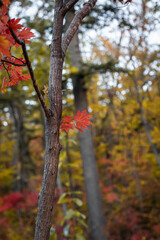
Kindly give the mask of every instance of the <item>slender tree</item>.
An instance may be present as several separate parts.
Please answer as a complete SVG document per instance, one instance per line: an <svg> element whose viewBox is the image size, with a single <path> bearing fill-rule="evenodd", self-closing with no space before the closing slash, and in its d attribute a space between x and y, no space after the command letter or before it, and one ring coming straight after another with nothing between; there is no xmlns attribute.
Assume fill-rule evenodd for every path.
<svg viewBox="0 0 160 240"><path fill-rule="evenodd" d="M65 3L61 0L56 0L55 3L52 36L50 60L49 85L49 109L47 106L39 89L34 73L27 51L26 46L25 40L17 36L15 32L16 28L14 29L10 20L8 20L7 26L9 30L14 41L21 46L25 60L25 63L21 62L16 63L12 61L4 59L0 59L4 67L6 66L3 64L11 64L14 66L27 66L35 90L45 113L45 137L46 141L44 174L43 178L42 187L39 195L38 210L36 226L34 240L45 240L49 239L51 224L51 217L53 206L54 190L55 190L58 168L58 164L60 151L62 147L59 141L59 133L60 123L62 111L62 72L64 59L66 51L70 43L82 20L91 11L95 4L97 0L89 0L81 9L77 11L73 19L62 37L63 25L64 18L66 14L79 0L71 0ZM13 46L2 35L1 39L4 40L8 47ZM0 6L4 7L3 6L3 1L0 1ZM5 13L5 9L2 9L3 16ZM10 52L7 52L8 57ZM4 54L3 48L2 53Z"/></svg>

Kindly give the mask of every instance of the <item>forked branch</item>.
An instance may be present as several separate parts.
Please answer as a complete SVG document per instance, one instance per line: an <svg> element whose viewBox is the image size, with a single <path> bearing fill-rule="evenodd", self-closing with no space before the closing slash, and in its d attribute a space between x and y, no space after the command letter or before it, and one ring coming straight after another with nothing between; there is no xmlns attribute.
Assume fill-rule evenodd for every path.
<svg viewBox="0 0 160 240"><path fill-rule="evenodd" d="M64 16L78 1L79 0L71 0L69 1L68 2L64 4L62 12Z"/></svg>
<svg viewBox="0 0 160 240"><path fill-rule="evenodd" d="M78 28L84 17L88 15L94 6L96 4L97 0L89 0L83 8L78 11L70 24L62 40L62 48L63 54L65 54L68 47L74 35ZM75 0L70 0L73 1Z"/></svg>

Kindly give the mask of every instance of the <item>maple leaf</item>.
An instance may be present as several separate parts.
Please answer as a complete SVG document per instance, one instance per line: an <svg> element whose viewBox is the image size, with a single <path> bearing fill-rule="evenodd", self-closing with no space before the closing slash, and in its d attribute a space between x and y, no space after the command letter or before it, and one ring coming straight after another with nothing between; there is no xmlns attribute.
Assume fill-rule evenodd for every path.
<svg viewBox="0 0 160 240"><path fill-rule="evenodd" d="M22 67L20 66L14 66L10 63L6 62L5 65L9 75L9 79L8 79L4 77L3 81L2 90L4 90L6 86L7 87L17 85L19 81L26 80L26 81L31 78L30 75L31 74L24 74L23 76L22 71ZM23 58L18 59L12 58L7 58L7 60L16 64L22 64L22 62L25 63L25 60L21 59Z"/></svg>
<svg viewBox="0 0 160 240"><path fill-rule="evenodd" d="M18 18L18 19L13 18L15 19L11 19L8 23L8 25L12 30L17 31L17 30L22 28L24 26L20 24L19 25L19 21L22 19Z"/></svg>
<svg viewBox="0 0 160 240"><path fill-rule="evenodd" d="M62 118L62 122L60 126L61 130L65 130L67 132L70 130L68 129L73 129L73 127L74 127L80 131L83 132L83 130L81 128L87 129L87 125L91 125L93 123L88 120L93 116L89 114L86 114L86 110L85 110L81 112L79 110L75 116L74 114L74 119L73 118L69 116L65 116ZM73 119L75 122L74 124Z"/></svg>
<svg viewBox="0 0 160 240"><path fill-rule="evenodd" d="M29 39L35 36L31 31L30 33L31 28L23 28L21 31L17 31L16 33L17 37L21 40L25 40L27 41L24 42L29 43L28 39Z"/></svg>
<svg viewBox="0 0 160 240"><path fill-rule="evenodd" d="M68 129L73 129L74 123L73 122L73 118L69 116L64 116L62 119L62 124L61 122L60 128L61 130L65 130L67 132L70 130Z"/></svg>
<svg viewBox="0 0 160 240"><path fill-rule="evenodd" d="M86 110L85 110L81 112L79 110L75 116L74 114L74 119L76 122L76 126L75 126L79 131L83 132L83 130L81 128L87 129L87 125L91 125L92 123L92 122L88 120L94 115L86 114Z"/></svg>
<svg viewBox="0 0 160 240"><path fill-rule="evenodd" d="M9 47L13 46L12 45L12 43L11 43L7 40L5 36L0 36L0 61L2 57L2 55L4 55L10 57L11 55L10 54Z"/></svg>

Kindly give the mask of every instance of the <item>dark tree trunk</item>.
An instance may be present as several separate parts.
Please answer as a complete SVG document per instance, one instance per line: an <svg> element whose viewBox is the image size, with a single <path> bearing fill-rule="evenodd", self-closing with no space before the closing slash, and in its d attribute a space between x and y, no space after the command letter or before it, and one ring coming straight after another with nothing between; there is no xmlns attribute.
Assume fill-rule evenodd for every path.
<svg viewBox="0 0 160 240"><path fill-rule="evenodd" d="M62 73L64 57L69 44L80 24L82 20L91 10L94 6L97 0L91 0L81 9L77 13L72 23L66 31L62 40L62 35L63 19L68 10L78 1L74 0L67 1L64 5L63 0L55 0L55 4L53 26L53 31L51 47L50 65L49 82L49 109L47 108L39 90L33 75L33 72L30 66L30 64L28 61L28 68L32 77L33 84L38 95L40 101L44 109L46 115L45 136L46 143L45 148L45 163L43 179L41 191L39 195L38 210L36 226L35 233L35 240L47 240L49 239L51 224L51 218L53 206L54 193L58 171L59 153L60 155L61 146L59 142L59 131L62 109ZM25 48L24 51L25 54Z"/></svg>
<svg viewBox="0 0 160 240"><path fill-rule="evenodd" d="M106 227L104 213L102 203L102 199L98 180L98 176L96 162L92 137L91 127L89 127L88 130L85 130L84 133L79 133L80 148L83 164L83 170L86 190L87 198L87 202L89 214L89 221L91 240L100 240L107 239L105 232L105 225ZM79 45L78 35L77 31L70 44L69 49L70 58L72 66L76 67L79 73L74 77L72 78L73 82L74 92L75 103L76 113L79 109L80 111L88 109L87 92L84 86L83 77L81 74L81 57ZM72 20L74 16L74 10L68 12L66 16L66 26L68 26Z"/></svg>
<svg viewBox="0 0 160 240"><path fill-rule="evenodd" d="M63 17L60 11L62 7L62 1L56 1L55 6L54 20L52 41L51 48L50 66L49 85L49 94L50 108L51 114L48 116L46 116L45 133L45 161L44 174L43 178L42 187L39 195L38 210L36 226L35 235L35 240L47 240L49 239L51 224L51 218L53 206L54 192L55 189L58 170L59 154L60 154L61 146L59 142L59 128L62 110L62 88L61 84L62 78L62 74L63 60L61 44L62 33Z"/></svg>
<svg viewBox="0 0 160 240"><path fill-rule="evenodd" d="M38 211L37 219L35 236L35 240L44 240L49 239L50 230L51 226L51 217L53 206L54 191L56 184L57 175L58 169L58 165L60 149L59 139L58 132L58 128L56 129L55 125L55 121L54 117L50 117L49 119L46 119L46 150L45 161L44 176L41 191L39 196Z"/></svg>

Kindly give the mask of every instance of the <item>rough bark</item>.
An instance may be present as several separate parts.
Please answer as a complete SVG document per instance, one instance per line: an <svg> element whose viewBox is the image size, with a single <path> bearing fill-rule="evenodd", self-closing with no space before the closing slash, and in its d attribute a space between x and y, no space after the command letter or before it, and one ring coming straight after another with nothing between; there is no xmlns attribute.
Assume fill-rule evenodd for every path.
<svg viewBox="0 0 160 240"><path fill-rule="evenodd" d="M44 173L41 191L39 195L38 210L36 226L35 235L35 240L47 240L49 239L51 224L51 216L53 207L54 191L55 189L58 170L59 155L61 148L59 141L59 128L62 109L62 85L61 87L62 73L63 59L61 46L61 42L63 21L63 17L60 11L62 7L62 1L56 1L55 6L54 21L52 41L51 48L50 67L49 86L49 95L51 115L46 117L45 136L46 143L45 154L45 162Z"/></svg>
<svg viewBox="0 0 160 240"><path fill-rule="evenodd" d="M83 133L79 133L80 148L83 164L83 169L86 191L87 197L87 201L89 216L90 235L92 240L100 240L107 239L105 233L105 221L101 195L98 180L98 176L95 156L93 143L92 136L91 128L89 126L89 129ZM74 92L75 103L76 113L79 109L81 111L88 108L87 93L86 89L84 88L83 77L81 74L77 74L76 76L72 78L73 82ZM81 65L81 57L78 38L78 33L76 32L70 44L69 49L69 54L72 66L75 66L80 73ZM74 17L74 11L69 11L66 16L66 26L68 26Z"/></svg>

